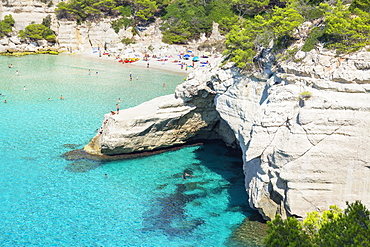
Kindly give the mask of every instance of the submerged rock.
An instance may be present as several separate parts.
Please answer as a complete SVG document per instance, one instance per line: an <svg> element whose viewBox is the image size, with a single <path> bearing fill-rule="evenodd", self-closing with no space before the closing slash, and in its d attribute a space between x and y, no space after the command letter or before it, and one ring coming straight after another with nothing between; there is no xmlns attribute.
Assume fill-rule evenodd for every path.
<svg viewBox="0 0 370 247"><path fill-rule="evenodd" d="M233 231L231 235L226 244L226 246L230 247L249 246L261 247L264 246L263 239L267 236L266 232L267 228L267 224L261 219L251 219L247 217L244 220L242 224L235 229Z"/></svg>

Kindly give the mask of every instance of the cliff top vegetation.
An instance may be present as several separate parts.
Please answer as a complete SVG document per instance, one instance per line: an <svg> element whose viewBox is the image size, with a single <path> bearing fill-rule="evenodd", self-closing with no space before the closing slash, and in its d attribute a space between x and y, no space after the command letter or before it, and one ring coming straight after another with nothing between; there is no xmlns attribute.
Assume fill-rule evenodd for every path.
<svg viewBox="0 0 370 247"><path fill-rule="evenodd" d="M370 240L369 236L370 232L370 212L359 200L351 204L347 203L347 208L343 211L336 206L332 206L321 214L317 211L308 213L307 218L300 222L292 216L283 221L279 216L268 224L268 235L265 239L265 243L267 247L274 246L308 246L312 247L317 246L370 246Z"/></svg>
<svg viewBox="0 0 370 247"><path fill-rule="evenodd" d="M352 52L370 44L370 2L366 0L284 0L176 0L172 1L166 0L71 0L58 4L56 10L57 17L61 19L74 20L78 23L89 21L97 21L101 18L112 18L112 26L117 32L122 28L133 27L133 33L137 26L147 25L159 18L162 20L161 28L163 35L163 42L170 44L186 44L189 40L198 38L201 33L210 34L212 30L212 23L217 21L221 33L226 35L226 49L224 53L228 59L236 63L237 67L250 69L254 67L253 60L260 48L273 44L272 48L275 53L285 49L298 37L306 39L302 51L311 51L318 43L322 43L325 47L335 49L339 52ZM311 28L308 36L304 37L301 33L300 25L307 21L315 23Z"/></svg>

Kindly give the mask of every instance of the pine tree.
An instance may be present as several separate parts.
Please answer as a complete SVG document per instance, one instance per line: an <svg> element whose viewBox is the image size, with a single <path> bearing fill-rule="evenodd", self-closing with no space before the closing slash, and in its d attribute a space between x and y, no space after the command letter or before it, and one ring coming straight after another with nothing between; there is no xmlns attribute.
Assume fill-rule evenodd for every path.
<svg viewBox="0 0 370 247"><path fill-rule="evenodd" d="M280 215L276 215L278 216L272 221L267 223L268 227L267 233L269 233L264 242L266 246L277 247L283 247L287 246L291 247L298 246L307 247L312 245L310 242L309 236L302 230L302 226L300 222L296 219L292 217L287 218L289 219L283 220L281 219Z"/></svg>

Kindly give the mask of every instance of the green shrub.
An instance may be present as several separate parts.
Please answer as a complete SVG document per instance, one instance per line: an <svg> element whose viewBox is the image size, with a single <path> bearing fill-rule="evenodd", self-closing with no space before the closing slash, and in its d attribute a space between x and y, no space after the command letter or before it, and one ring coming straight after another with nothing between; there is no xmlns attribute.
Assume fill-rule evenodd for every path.
<svg viewBox="0 0 370 247"><path fill-rule="evenodd" d="M318 43L319 39L319 38L323 36L325 32L325 29L322 27L315 27L310 31L309 35L306 40L305 43L302 48L302 51L307 52L311 51L316 45Z"/></svg>
<svg viewBox="0 0 370 247"><path fill-rule="evenodd" d="M4 20L0 22L0 37L2 37L7 36L11 31L12 33L12 29L15 23L14 19L13 19L12 15L6 15L5 17L4 15Z"/></svg>
<svg viewBox="0 0 370 247"><path fill-rule="evenodd" d="M326 9L326 16L325 23L326 27L325 32L330 38L326 45L327 48L336 49L338 52L347 53L356 51L370 44L370 13L369 13L358 8L353 9L349 8L340 1L334 7L327 4L322 4L323 9Z"/></svg>
<svg viewBox="0 0 370 247"><path fill-rule="evenodd" d="M124 28L126 29L132 22L132 20L127 18L123 18L116 20L112 21L111 26L112 24L112 27L116 33L118 33L120 29Z"/></svg>
<svg viewBox="0 0 370 247"><path fill-rule="evenodd" d="M20 30L18 36L21 38L27 38L34 41L40 40L44 39L50 42L54 42L56 41L56 37L53 31L48 27L42 24L30 24L24 29L26 30Z"/></svg>
<svg viewBox="0 0 370 247"><path fill-rule="evenodd" d="M133 44L134 42L132 39L128 38L123 38L121 41L122 43L126 45Z"/></svg>
<svg viewBox="0 0 370 247"><path fill-rule="evenodd" d="M370 228L370 211L359 201L350 204L347 202L347 207L344 212L335 206L331 206L329 210L326 210L321 214L317 212L311 212L303 222L289 216L285 221L279 215L272 222L267 222L268 228L267 232L268 234L264 241L265 247L288 246L305 246L309 247L334 246L370 246L369 230Z"/></svg>

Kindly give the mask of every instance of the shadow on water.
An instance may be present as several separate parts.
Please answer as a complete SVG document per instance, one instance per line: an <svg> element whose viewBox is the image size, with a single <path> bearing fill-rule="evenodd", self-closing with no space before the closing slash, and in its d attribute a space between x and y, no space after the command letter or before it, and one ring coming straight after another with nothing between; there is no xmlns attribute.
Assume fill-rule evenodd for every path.
<svg viewBox="0 0 370 247"><path fill-rule="evenodd" d="M227 187L229 203L227 211L241 211L246 217L242 223L234 229L226 244L225 245L229 247L237 247L246 246L250 247L255 246L263 246L263 239L266 235L267 226L264 220L257 210L251 208L248 203L248 195L245 189L242 156L241 150L237 150L226 147L223 142L217 142L211 145L203 145L198 149L194 151L201 165L206 167L212 171L218 174L230 184ZM218 159L221 159L225 162L221 165Z"/></svg>
<svg viewBox="0 0 370 247"><path fill-rule="evenodd" d="M228 247L258 246L262 246L263 239L266 235L266 226L265 222L256 210L253 210L248 203L248 195L245 190L242 157L241 151L226 147L223 142L212 142L212 144L200 144L198 148L193 151L196 158L196 162L185 166L183 172L174 174L168 178L169 183L158 185L157 191L164 190L168 185L176 186L175 191L171 194L163 193L155 199L151 201L147 211L142 213L147 216L144 218L142 232L151 232L160 231L170 238L179 237L183 238L192 237L192 232L204 223L208 217L219 217L218 212L210 213L206 216L190 219L186 212L186 205L192 205L198 207L202 207L202 201L207 200L207 197L213 197L222 196L227 190L227 196L228 200L226 212L237 212L242 213L245 217L244 221L239 225L234 227L230 236L224 244ZM73 161L65 169L72 172L86 172L96 168L110 160L135 158L148 155L136 154L110 157L108 156L99 157L88 154L82 150L74 150L62 155L66 160ZM205 168L222 177L222 179L215 177L201 179ZM75 146L68 146L68 148L74 148ZM151 156L156 153L150 153ZM178 182L181 178L181 183Z"/></svg>
<svg viewBox="0 0 370 247"><path fill-rule="evenodd" d="M241 210L246 217L257 212L249 207L248 202L248 196L244 186L244 175L242 165L241 152L227 147L221 142L217 142L213 144L203 145L198 149L194 151L195 154L199 162L198 166L202 166L206 167L213 172L219 175L229 183L219 188L214 188L214 192L218 192L215 190L223 190L227 188L229 201L228 207L232 212L236 206L237 210Z"/></svg>
<svg viewBox="0 0 370 247"><path fill-rule="evenodd" d="M74 172L86 172L96 168L104 164L104 162L119 160L125 160L151 156L162 153L170 151L175 151L185 147L196 146L201 145L197 143L191 143L183 145L176 145L171 147L165 148L158 150L149 151L124 154L116 155L96 155L88 153L82 149L74 149L82 145L77 144L64 144L63 146L64 148L73 149L61 155L65 160L70 161L74 161L68 165L65 169Z"/></svg>
<svg viewBox="0 0 370 247"><path fill-rule="evenodd" d="M229 247L256 246L263 246L262 243L266 230L266 226L265 222L256 210L253 210L248 204L248 196L245 190L244 183L244 176L241 157L241 152L227 148L221 141L220 143L204 144L199 146L194 152L197 162L188 165L184 168L183 173L175 173L172 177L176 179L182 179L183 183L175 183L176 189L174 193L170 194L163 194L163 197L158 197L153 201L149 207L150 209L143 213L147 216L144 218L142 232L162 231L169 237L179 237L183 238L190 237L192 232L204 223L207 219L203 217L189 220L185 207L188 205L202 207L202 198L222 196L227 190L228 198L228 203L226 211L242 213L245 217L244 221L233 229L231 235L224 245ZM202 181L202 173L206 168L221 176L222 180L216 178L206 178ZM161 190L167 187L169 184L158 185L157 190ZM219 217L219 213L209 213L208 217ZM186 179L183 177L186 172L190 176Z"/></svg>

